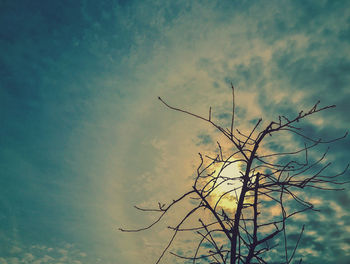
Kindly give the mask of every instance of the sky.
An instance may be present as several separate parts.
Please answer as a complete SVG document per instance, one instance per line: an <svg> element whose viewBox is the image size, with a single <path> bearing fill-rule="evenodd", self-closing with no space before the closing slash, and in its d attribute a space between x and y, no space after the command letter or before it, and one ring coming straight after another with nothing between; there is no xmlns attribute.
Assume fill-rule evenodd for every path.
<svg viewBox="0 0 350 264"><path fill-rule="evenodd" d="M248 1L242 0L204 1L114 1L110 0L42 1L0 0L0 169L0 263L71 263L75 264L86 263L154 263L170 236L165 227L177 217L176 212L154 229L140 233L121 233L119 227L137 228L151 222L153 216L136 211L134 205L157 206L158 201L168 202L191 187L191 178L199 161L197 152L212 152L218 135L205 123L165 108L157 98L161 97L172 105L206 116L211 105L214 119L223 124L227 123L231 107L231 81L236 88L236 125L247 129L255 119L274 120L280 115L294 116L301 110L310 109L319 99L321 106L336 104L336 108L316 115L303 123L307 132L326 139L343 135L349 128L350 74L350 3L346 1ZM350 263L350 194L348 185L344 192L309 192L321 212L308 214L291 225L291 234L303 224L307 227L299 251L306 263ZM347 138L331 146L329 160L333 162L332 172L342 170L349 161L350 142ZM184 263L167 255L163 263ZM301 143L291 137L289 145Z"/></svg>

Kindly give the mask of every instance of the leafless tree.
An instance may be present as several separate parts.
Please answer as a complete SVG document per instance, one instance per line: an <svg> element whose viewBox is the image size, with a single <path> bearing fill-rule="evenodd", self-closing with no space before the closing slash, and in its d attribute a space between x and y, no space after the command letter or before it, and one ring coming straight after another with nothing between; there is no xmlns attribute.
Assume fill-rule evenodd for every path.
<svg viewBox="0 0 350 264"><path fill-rule="evenodd" d="M200 161L193 183L192 188L167 205L160 203L156 209L145 209L135 206L138 210L154 212L160 214L156 220L146 227L134 230L120 229L125 232L136 232L152 228L156 224L177 204L187 199L194 201L193 206L177 225L169 228L173 231L173 235L156 262L159 263L180 232L192 232L199 236L198 244L193 248L193 254L189 256L171 252L176 257L196 263L226 264L247 263L267 263L269 251L275 247L282 249L284 258L278 263L291 263L294 257L305 227L303 225L297 239L292 247L288 244L287 233L287 221L298 214L311 210L317 211L313 204L303 195L307 189L331 190L342 190L341 186L347 182L339 179L346 171L349 165L342 171L333 175L326 173L332 163L326 161L327 150L316 158L313 151L321 144L329 144L342 139L348 135L329 140L325 140L307 135L298 125L299 121L319 112L334 108L335 105L320 107L318 102L306 111L301 111L292 118L284 116L279 116L277 121L271 121L265 128L261 128L263 121L259 119L249 133L244 133L234 126L235 111L234 96L234 89L232 85L232 116L230 128L224 128L212 120L212 111L210 106L208 117L201 116L185 110L171 106L159 97L160 101L168 108L191 116L206 122L213 126L229 140L232 151L227 156L219 143L217 153L214 157L199 155ZM295 144L296 149L289 151L273 152L264 150L264 143L275 135L288 134L302 139L304 146L298 148L298 144ZM195 213L199 216L199 222L195 226L183 227ZM273 217L264 214L265 208L275 208L279 213ZM229 175L223 172L232 165L240 168ZM283 138L278 142L282 145L288 143ZM210 217L203 216L204 210L209 213ZM226 198L226 206L221 205ZM204 244L210 245L209 249ZM289 206L295 202L295 206Z"/></svg>

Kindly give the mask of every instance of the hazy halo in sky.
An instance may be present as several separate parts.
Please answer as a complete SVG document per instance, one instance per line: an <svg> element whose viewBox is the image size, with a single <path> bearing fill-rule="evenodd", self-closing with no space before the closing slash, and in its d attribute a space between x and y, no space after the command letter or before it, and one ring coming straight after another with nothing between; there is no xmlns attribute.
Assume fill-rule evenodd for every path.
<svg viewBox="0 0 350 264"><path fill-rule="evenodd" d="M161 228L140 234L125 234L117 231L120 226L139 226L150 222L153 217L135 212L133 205L157 205L158 201L168 202L190 186L190 180L198 164L197 152L211 152L216 146L217 134L204 123L166 109L157 99L159 95L170 104L206 116L211 105L214 119L227 127L230 121L231 99L230 82L236 86L236 126L244 130L252 127L257 118L262 117L266 122L282 114L289 116L308 108L320 99L322 104L337 104L337 109L317 116L305 124L306 131L327 138L341 134L348 128L349 76L350 69L349 38L350 5L345 1L98 1L3 1L0 5L1 48L0 113L3 124L0 137L1 147L0 208L0 243L7 246L0 248L0 262L77 263L152 263L168 238L168 233ZM310 263L345 263L350 254L348 221L349 195L346 191L342 193L316 194L322 210L320 216L310 215L302 219L309 229L301 248ZM348 163L349 139L332 148L330 158L340 165ZM285 147L301 143L292 140ZM171 259L163 263L176 263Z"/></svg>

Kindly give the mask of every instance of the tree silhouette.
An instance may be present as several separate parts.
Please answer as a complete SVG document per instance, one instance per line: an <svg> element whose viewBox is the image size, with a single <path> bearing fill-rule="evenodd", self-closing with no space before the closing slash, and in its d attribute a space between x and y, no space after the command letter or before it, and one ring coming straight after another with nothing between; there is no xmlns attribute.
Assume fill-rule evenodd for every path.
<svg viewBox="0 0 350 264"><path fill-rule="evenodd" d="M194 247L192 256L187 256L171 252L176 257L196 263L205 261L212 264L261 263L269 263L269 251L274 248L278 248L283 251L284 258L278 263L291 263L294 257L304 230L303 225L293 246L289 246L286 232L287 226L287 221L298 214L303 213L309 210L317 211L313 204L303 195L307 189L330 190L341 190L346 181L340 181L339 177L345 173L349 165L342 171L333 175L326 173L332 163L326 161L327 150L316 157L314 153L310 154L319 145L332 143L346 137L347 132L344 136L329 140L325 140L307 135L298 125L299 121L317 113L336 107L333 105L319 108L319 101L307 111L301 111L291 119L281 115L278 120L268 123L266 127L261 129L263 119L259 119L249 133L244 133L234 127L235 108L234 99L234 88L231 84L232 90L232 116L230 128L225 128L212 121L211 106L207 118L170 105L159 97L160 101L168 108L189 115L206 122L213 126L228 139L232 146L230 154L226 154L218 141L217 154L213 157L199 154L200 162L193 180L192 188L168 204L158 203L158 208L152 209L146 209L135 206L138 210L159 213L159 217L148 226L136 230L124 229L119 230L126 232L136 232L152 228L156 224L177 204L191 198L192 207L175 227L167 227L173 231L173 235L156 262L159 263L174 241L176 236L181 232L192 232L199 236L198 244ZM304 141L304 146L299 148L295 143L296 149L290 151L268 152L265 146L270 139L282 134L297 137ZM199 224L191 227L184 227L192 215L199 215ZM278 137L280 145L289 143L286 137ZM271 216L265 208L274 208L276 214Z"/></svg>

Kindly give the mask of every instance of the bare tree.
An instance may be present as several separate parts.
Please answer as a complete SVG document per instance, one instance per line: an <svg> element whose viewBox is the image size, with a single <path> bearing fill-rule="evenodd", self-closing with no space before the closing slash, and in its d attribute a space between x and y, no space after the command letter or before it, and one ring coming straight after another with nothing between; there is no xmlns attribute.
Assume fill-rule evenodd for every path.
<svg viewBox="0 0 350 264"><path fill-rule="evenodd" d="M266 127L261 129L263 119L259 119L249 133L244 133L234 127L235 108L234 99L234 89L232 85L232 116L230 128L225 128L212 121L211 106L207 118L182 109L171 106L159 97L160 101L168 108L191 116L206 122L213 126L228 139L232 145L230 154L226 154L218 141L218 151L215 157L199 155L200 161L193 183L192 188L168 204L158 203L158 208L152 209L145 209L135 206L138 210L155 212L160 214L156 220L146 227L134 230L120 229L125 232L136 232L149 229L159 222L175 205L187 199L194 201L193 206L177 225L169 228L173 231L173 235L156 262L159 263L174 241L176 236L182 232L192 232L200 237L190 257L173 252L169 252L179 258L196 263L203 261L214 264L259 263L267 263L269 251L276 247L282 249L284 256L280 263L291 263L294 257L304 230L303 225L296 241L292 247L288 244L287 233L287 221L298 214L311 210L317 211L312 203L303 195L306 189L331 190L342 190L341 186L347 182L338 179L346 172L349 165L342 171L333 175L326 173L332 163L325 161L328 149L317 157L310 155L316 147L322 144L329 144L346 137L347 133L341 137L329 140L325 140L307 135L298 125L299 121L317 113L335 107L335 105L320 107L318 102L306 111L301 111L291 119L284 116L279 116L277 121L270 122ZM267 152L263 145L276 135L286 134L303 139L304 145L289 151ZM184 227L192 215L199 215L199 222L194 227L193 220L190 227ZM278 212L274 217L267 215L264 209L273 207ZM281 145L288 143L280 137ZM205 216L204 211L209 212L210 217ZM234 166L236 170L227 170ZM302 262L301 258L298 263Z"/></svg>

